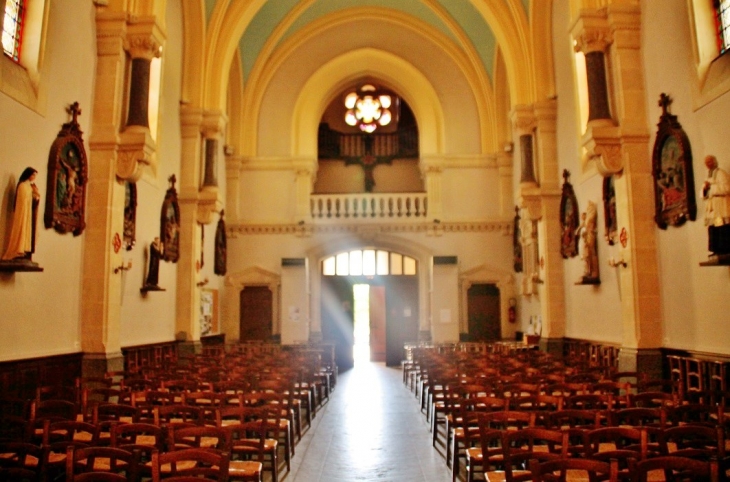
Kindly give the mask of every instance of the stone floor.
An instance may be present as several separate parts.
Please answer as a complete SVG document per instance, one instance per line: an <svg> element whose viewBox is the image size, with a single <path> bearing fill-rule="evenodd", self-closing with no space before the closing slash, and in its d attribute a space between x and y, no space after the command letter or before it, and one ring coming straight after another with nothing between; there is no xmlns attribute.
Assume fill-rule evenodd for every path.
<svg viewBox="0 0 730 482"><path fill-rule="evenodd" d="M452 477L442 454L431 446L431 438L425 416L419 412L418 404L412 393L402 384L402 374L399 368L391 368L375 363L363 363L340 375L329 402L318 412L312 424L296 447L296 454L292 461L291 472L280 471L280 482L348 482L353 481L416 482L449 482Z"/></svg>

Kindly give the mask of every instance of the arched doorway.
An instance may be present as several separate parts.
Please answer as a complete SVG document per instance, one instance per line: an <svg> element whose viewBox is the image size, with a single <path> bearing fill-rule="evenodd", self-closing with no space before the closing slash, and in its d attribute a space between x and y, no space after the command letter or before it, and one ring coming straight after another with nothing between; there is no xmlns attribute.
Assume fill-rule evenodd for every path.
<svg viewBox="0 0 730 482"><path fill-rule="evenodd" d="M403 358L403 344L417 340L419 325L418 263L414 258L395 252L372 249L358 249L339 253L324 259L321 265L321 286L322 340L335 343L337 363L341 371L351 368L355 362L355 346L366 352L370 360L398 366Z"/></svg>

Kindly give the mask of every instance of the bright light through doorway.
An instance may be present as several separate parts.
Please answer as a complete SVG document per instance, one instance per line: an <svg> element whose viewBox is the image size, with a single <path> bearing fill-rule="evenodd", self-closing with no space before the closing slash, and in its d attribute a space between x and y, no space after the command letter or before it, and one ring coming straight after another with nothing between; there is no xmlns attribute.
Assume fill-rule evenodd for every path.
<svg viewBox="0 0 730 482"><path fill-rule="evenodd" d="M354 302L354 361L355 365L367 363L370 361L370 315L369 310L370 286L367 284L357 284L353 286Z"/></svg>

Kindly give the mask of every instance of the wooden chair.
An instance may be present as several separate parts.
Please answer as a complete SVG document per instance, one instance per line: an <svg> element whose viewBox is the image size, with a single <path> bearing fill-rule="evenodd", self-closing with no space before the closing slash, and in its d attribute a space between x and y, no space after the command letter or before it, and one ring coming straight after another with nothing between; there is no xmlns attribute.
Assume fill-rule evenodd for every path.
<svg viewBox="0 0 730 482"><path fill-rule="evenodd" d="M631 467L632 475L631 480L634 482L647 482L647 477L650 472L655 471L663 471L665 480L670 481L705 481L718 482L720 478L718 463L714 461L707 462L693 459L688 457L674 456L661 456L633 462Z"/></svg>
<svg viewBox="0 0 730 482"><path fill-rule="evenodd" d="M83 448L96 445L98 441L98 427L92 424L86 422L72 421L60 421L52 423L46 419L43 431L43 444L46 449L45 454L46 458L44 462L49 479L52 480L59 475L65 472L67 451L69 447L78 448Z"/></svg>
<svg viewBox="0 0 730 482"><path fill-rule="evenodd" d="M568 438L567 433L539 428L530 427L517 430L507 430L502 432L502 447L504 460L505 482L518 482L531 480L532 474L526 470L521 469L532 460L545 461L568 457Z"/></svg>
<svg viewBox="0 0 730 482"><path fill-rule="evenodd" d="M268 411L265 409L241 407L241 422L227 425L225 429L230 435L230 445L231 461L229 473L231 479L249 482L261 482L266 461L265 456L267 437L267 425ZM276 480L277 471L275 466L269 465L272 475L272 480Z"/></svg>
<svg viewBox="0 0 730 482"><path fill-rule="evenodd" d="M646 391L639 393L629 395L629 407L652 408L670 407L676 405L676 399L671 393L660 391Z"/></svg>
<svg viewBox="0 0 730 482"><path fill-rule="evenodd" d="M168 440L167 445L169 450L179 450L189 448L197 448L212 449L224 452L230 451L230 433L222 428L204 425L203 426L181 427L168 427Z"/></svg>
<svg viewBox="0 0 730 482"><path fill-rule="evenodd" d="M140 479L137 469L139 453L112 447L80 447L68 446L66 457L66 481L71 482L82 480L97 480L104 477L99 473L109 473L121 476L126 480L134 482Z"/></svg>
<svg viewBox="0 0 730 482"><path fill-rule="evenodd" d="M465 450L466 466L466 482L473 482L477 474L481 473L485 474L485 477L488 481L487 473L497 469L503 469L502 438L502 432L488 427L488 423L479 416L479 446L469 447Z"/></svg>
<svg viewBox="0 0 730 482"><path fill-rule="evenodd" d="M173 405L166 405L155 407L153 411L154 420L154 424L158 426L165 427L173 426L181 424L186 425L203 425L203 416L201 408L187 405L175 404Z"/></svg>
<svg viewBox="0 0 730 482"><path fill-rule="evenodd" d="M151 469L152 453L155 451L164 451L166 447L166 433L162 428L151 424L143 423L138 423L118 424L115 422L111 429L111 447L118 448L130 451L136 451L138 454L138 473L140 477L151 477Z"/></svg>
<svg viewBox="0 0 730 482"><path fill-rule="evenodd" d="M38 445L26 442L15 441L0 442L0 454L4 454L0 459L0 474L3 474L2 470L6 470L4 477L0 477L0 480L19 480L12 477L21 477L24 473L27 478L26 480L37 481L45 480L46 469L45 464L47 460L46 450L45 446Z"/></svg>
<svg viewBox="0 0 730 482"><path fill-rule="evenodd" d="M661 438L661 455L682 456L706 461L717 460L723 468L726 456L725 433L721 426L689 425L682 425L664 429Z"/></svg>
<svg viewBox="0 0 730 482"><path fill-rule="evenodd" d="M221 482L227 482L229 478L229 454L224 452L220 453L205 449L194 448L161 453L157 452L153 453L152 466L152 482L159 482L164 479L171 479L175 477L196 477L196 482L200 482L202 476L207 480L215 480ZM180 481L189 479L176 479Z"/></svg>
<svg viewBox="0 0 730 482"><path fill-rule="evenodd" d="M645 460L648 456L648 442L646 430L626 427L604 427L586 432L585 436L587 449L586 458L607 462L615 459L618 464L618 477L622 479L628 479L631 475L629 464L630 459Z"/></svg>
<svg viewBox="0 0 730 482"><path fill-rule="evenodd" d="M618 464L615 460L610 462L578 458L559 458L554 460L540 461L535 459L531 460L529 465L531 480L535 482L552 482L557 480L564 481L566 473L586 473L587 477L581 477L575 476L580 480L589 480L592 482L601 481L616 482L618 479Z"/></svg>

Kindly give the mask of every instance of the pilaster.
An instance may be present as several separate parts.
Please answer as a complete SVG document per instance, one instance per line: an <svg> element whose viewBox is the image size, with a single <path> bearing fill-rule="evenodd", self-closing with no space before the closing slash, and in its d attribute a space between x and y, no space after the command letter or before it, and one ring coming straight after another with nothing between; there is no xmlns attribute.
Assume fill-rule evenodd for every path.
<svg viewBox="0 0 730 482"><path fill-rule="evenodd" d="M98 9L96 18L97 34L97 60L94 98L89 145L89 177L87 187L87 198L93 201L88 203L86 214L87 227L84 236L81 311L81 351L103 358L120 352L120 322L121 308L118 301L121 293L121 274L114 274L113 266L122 265L122 254L114 251L113 241L115 234L121 237L123 230L124 187L116 180L116 166L118 155L120 108L124 92L124 80L126 55L123 47L127 26L125 13Z"/></svg>
<svg viewBox="0 0 730 482"><path fill-rule="evenodd" d="M496 160L498 168L500 201L500 216L504 218L509 218L513 213L513 175L514 171L513 164L513 148L512 143L506 143L502 152L496 153Z"/></svg>

